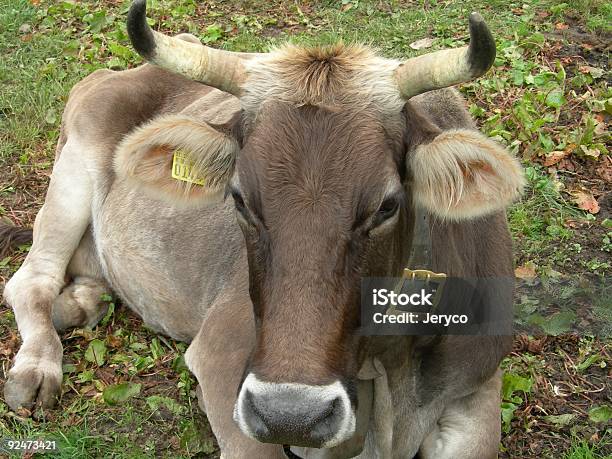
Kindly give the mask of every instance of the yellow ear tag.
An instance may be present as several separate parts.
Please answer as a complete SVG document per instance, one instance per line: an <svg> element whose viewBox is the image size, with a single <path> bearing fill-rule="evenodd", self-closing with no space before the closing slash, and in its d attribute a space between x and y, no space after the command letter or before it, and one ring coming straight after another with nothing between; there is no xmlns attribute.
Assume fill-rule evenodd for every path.
<svg viewBox="0 0 612 459"><path fill-rule="evenodd" d="M193 169L193 162L189 160L187 152L180 149L174 150L172 169L172 178L183 181L203 186L205 182L203 178L199 177Z"/></svg>

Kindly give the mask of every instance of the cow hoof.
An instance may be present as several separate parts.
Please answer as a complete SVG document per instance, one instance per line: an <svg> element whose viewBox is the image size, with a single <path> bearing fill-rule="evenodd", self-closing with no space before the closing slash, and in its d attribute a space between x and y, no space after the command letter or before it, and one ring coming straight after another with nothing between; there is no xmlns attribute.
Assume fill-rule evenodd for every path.
<svg viewBox="0 0 612 459"><path fill-rule="evenodd" d="M16 410L20 408L31 408L35 405L44 408L49 408L55 405L60 390L62 378L61 366L57 370L50 368L51 362L45 362L38 365L29 365L17 368L13 368L9 373L9 377L5 384L4 391L5 400L11 409Z"/></svg>
<svg viewBox="0 0 612 459"><path fill-rule="evenodd" d="M20 408L25 408L29 409L35 406L39 406L43 408L49 408L55 405L60 391L62 379L61 352L61 346L58 339L59 353L54 345L50 343L42 352L36 352L24 345L17 355L14 366L8 373L8 378L4 387L4 399L11 409L16 410ZM51 347L56 352L49 352ZM48 354L56 354L55 358Z"/></svg>

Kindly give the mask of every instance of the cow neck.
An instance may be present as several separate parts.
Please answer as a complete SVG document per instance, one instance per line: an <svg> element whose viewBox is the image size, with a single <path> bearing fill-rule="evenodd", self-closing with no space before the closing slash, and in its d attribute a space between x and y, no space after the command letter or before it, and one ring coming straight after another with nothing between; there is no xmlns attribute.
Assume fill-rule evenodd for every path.
<svg viewBox="0 0 612 459"><path fill-rule="evenodd" d="M433 304L430 311L435 310L441 298L445 282L447 277L446 273L437 273L433 271L432 236L429 222L430 216L425 210L416 208L414 216L414 224L412 240L407 266L405 266L402 272L400 281L396 284L394 291L399 294L407 289L414 292L419 290L424 287L431 288L434 295ZM394 314L401 313L391 305L387 313Z"/></svg>

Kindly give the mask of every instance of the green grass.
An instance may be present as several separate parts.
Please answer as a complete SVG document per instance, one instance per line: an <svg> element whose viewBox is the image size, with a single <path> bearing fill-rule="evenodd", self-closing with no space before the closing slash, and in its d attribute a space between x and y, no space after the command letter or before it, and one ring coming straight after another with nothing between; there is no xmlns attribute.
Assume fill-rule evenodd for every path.
<svg viewBox="0 0 612 459"><path fill-rule="evenodd" d="M610 446L607 437L601 439L598 443L592 444L583 439L577 439L575 443L572 446L570 450L564 457L564 459L608 459L612 456L604 451Z"/></svg>
<svg viewBox="0 0 612 459"><path fill-rule="evenodd" d="M185 343L177 343L149 332L142 327L135 327L134 319L122 308L108 315L93 331L86 329L65 333L62 338L64 345L64 384L60 403L62 410L44 412L34 411L32 419L21 413L11 413L5 403L0 402L0 438L50 440L57 441L57 451L46 455L61 458L131 458L150 457L187 458L198 454L202 457L209 457L217 451L205 419L196 404L194 391L195 381L185 366L182 356L186 348ZM4 327L13 321L10 312L2 314ZM110 403L110 393L122 397L118 403ZM137 389L131 392L116 390L125 386ZM97 355L93 356L89 351L96 344Z"/></svg>
<svg viewBox="0 0 612 459"><path fill-rule="evenodd" d="M610 2L581 0L564 3L551 0L504 1L500 0L430 1L419 2L347 0L296 3L272 1L211 2L210 8L194 0L157 0L150 2L149 17L157 29L173 33L190 31L212 46L239 51L265 51L287 40L303 44L323 44L338 41L370 43L388 57L407 57L468 42L467 14L480 10L497 37L498 55L494 69L480 80L463 86L472 113L486 133L504 143L524 160L529 185L524 199L509 211L510 226L517 245L517 263L533 263L541 273L554 270L608 274L609 240L601 216L589 216L575 206L568 188L574 186L574 176L562 170L551 173L541 164L555 152L564 151L578 164L599 164L608 153L609 134L598 132L596 115L610 114L612 94L599 70L578 71L576 63L562 63L547 34L556 30L556 25L582 18L586 29L609 34L612 22ZM66 363L62 408L36 420L12 412L0 401L0 437L57 439L61 450L50 457L71 458L194 457L216 457L215 447L194 399L194 381L180 361L185 345L156 337L120 310L94 330L77 331L64 335ZM97 68L124 69L142 62L129 46L124 25L128 2L41 0L36 6L28 0L0 0L0 217L8 216L29 224L41 203L57 140L62 110L72 85ZM509 382L505 424L508 436L530 437L530 426L516 422L526 404L533 403L538 386L525 392L522 377L537 382L537 374L522 366L526 362L508 361L515 378ZM575 436L564 430L565 450L548 443L544 452L556 458L601 458L606 437L589 442L591 432L604 430L582 417ZM106 403L104 394L120 383L140 385L140 391L116 407ZM0 308L0 334L2 346L9 346L15 329L12 313ZM23 252L0 262L0 276L9 277L23 258ZM86 357L93 342L106 348L104 364ZM425 36L435 38L432 48L415 52L409 44ZM526 363L546 374L553 370L532 360ZM594 231L596 238L585 238Z"/></svg>

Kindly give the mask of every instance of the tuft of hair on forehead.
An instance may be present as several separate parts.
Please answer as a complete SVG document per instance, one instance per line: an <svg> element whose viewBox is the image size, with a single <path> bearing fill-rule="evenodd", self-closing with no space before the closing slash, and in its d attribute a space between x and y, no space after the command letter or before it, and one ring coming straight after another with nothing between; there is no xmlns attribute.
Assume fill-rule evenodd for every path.
<svg viewBox="0 0 612 459"><path fill-rule="evenodd" d="M372 60L373 56L370 50L362 46L346 46L342 43L328 46L303 48L293 45L287 45L281 49L276 57L276 69L286 80L291 82L297 94L303 97L303 104L316 105L320 104L333 105L334 100L351 81L358 69L358 63L363 63Z"/></svg>
<svg viewBox="0 0 612 459"><path fill-rule="evenodd" d="M347 108L358 110L368 107L384 114L398 114L404 104L393 78L393 70L399 65L398 61L380 57L369 47L357 44L345 44L341 42L333 45L306 47L289 44L284 45L259 58L246 62L248 77L241 100L243 108L247 113L255 115L263 103L268 100L279 100L297 106L308 105Z"/></svg>

